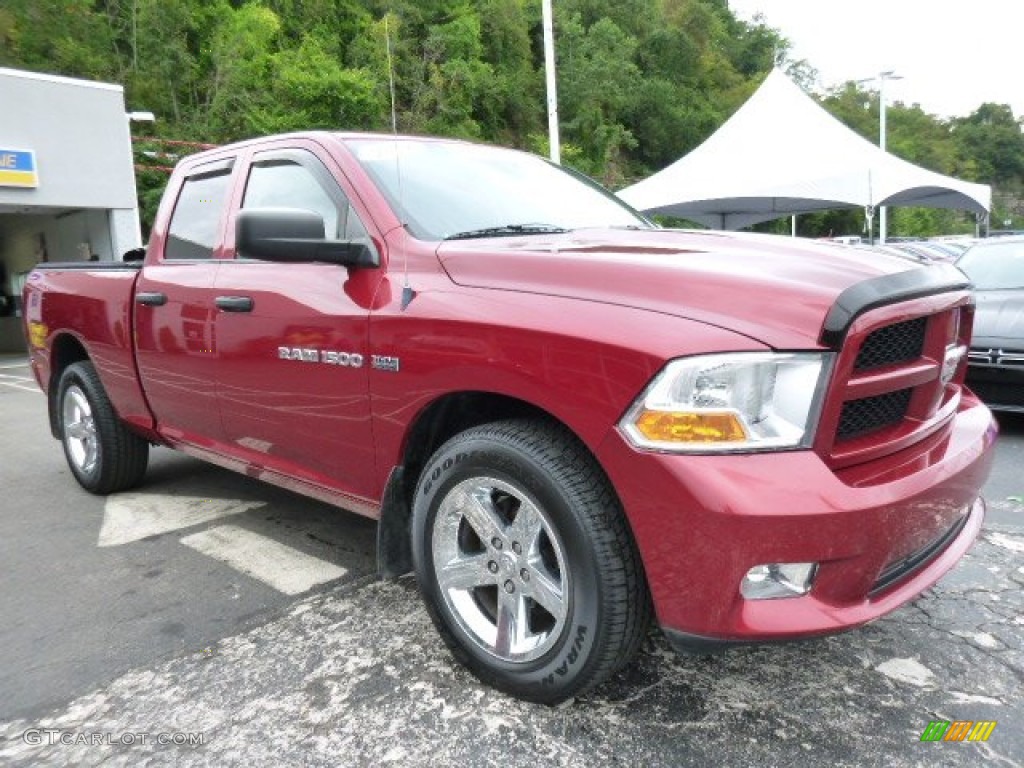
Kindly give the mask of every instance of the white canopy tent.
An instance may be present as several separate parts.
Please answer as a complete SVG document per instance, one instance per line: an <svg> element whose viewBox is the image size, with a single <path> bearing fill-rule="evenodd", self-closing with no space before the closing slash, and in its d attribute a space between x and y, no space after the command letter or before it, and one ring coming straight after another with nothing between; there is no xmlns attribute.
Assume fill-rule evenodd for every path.
<svg viewBox="0 0 1024 768"><path fill-rule="evenodd" d="M986 216L992 203L990 186L972 183L929 171L885 152L834 118L782 72L775 69L754 94L720 129L693 151L660 172L617 193L631 206L647 213L672 215L719 229L737 229L779 217L838 208L892 206L913 206L960 209Z"/></svg>

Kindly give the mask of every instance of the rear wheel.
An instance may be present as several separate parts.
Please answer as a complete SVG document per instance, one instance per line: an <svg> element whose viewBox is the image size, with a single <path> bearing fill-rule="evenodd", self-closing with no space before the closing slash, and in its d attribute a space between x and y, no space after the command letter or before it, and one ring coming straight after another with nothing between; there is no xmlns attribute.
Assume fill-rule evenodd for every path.
<svg viewBox="0 0 1024 768"><path fill-rule="evenodd" d="M600 467L576 438L562 428L537 421L508 421L470 429L443 445L425 467L416 490L413 514L413 550L418 580L434 622L453 653L483 681L520 698L553 704L585 691L608 677L632 658L650 619L650 603L639 558L619 503Z"/></svg>
<svg viewBox="0 0 1024 768"><path fill-rule="evenodd" d="M58 386L57 403L60 436L70 469L82 487L95 494L108 494L136 486L146 472L149 443L127 429L117 416L91 362L83 361L68 366L63 373Z"/></svg>

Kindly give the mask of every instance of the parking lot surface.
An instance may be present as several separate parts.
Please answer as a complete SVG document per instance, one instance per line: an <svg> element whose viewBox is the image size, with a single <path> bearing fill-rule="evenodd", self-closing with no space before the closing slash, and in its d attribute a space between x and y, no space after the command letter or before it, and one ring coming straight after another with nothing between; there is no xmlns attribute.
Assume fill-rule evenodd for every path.
<svg viewBox="0 0 1024 768"><path fill-rule="evenodd" d="M0 605L0 765L172 765L327 766L402 765L845 766L1024 765L1024 419L1003 419L995 472L986 489L990 510L981 539L955 571L910 606L853 633L798 643L740 648L715 656L677 656L654 629L636 662L589 695L555 708L524 704L483 686L452 660L430 624L410 579L380 583L373 573L374 526L371 522L165 451L157 451L144 487L102 500L77 489L46 426L44 401L17 360L0 361L0 412L4 425L0 554L5 572ZM995 721L986 742L921 741L932 721Z"/></svg>

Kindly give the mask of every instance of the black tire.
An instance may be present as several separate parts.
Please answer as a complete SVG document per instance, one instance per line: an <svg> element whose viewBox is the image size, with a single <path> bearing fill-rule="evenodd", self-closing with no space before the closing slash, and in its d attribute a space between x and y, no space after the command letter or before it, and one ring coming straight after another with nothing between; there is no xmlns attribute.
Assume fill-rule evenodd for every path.
<svg viewBox="0 0 1024 768"><path fill-rule="evenodd" d="M68 366L61 375L57 390L56 410L60 437L68 464L75 478L84 489L94 494L103 495L129 489L140 482L147 468L149 447L148 442L132 432L121 422L113 408L92 363L84 360Z"/></svg>
<svg viewBox="0 0 1024 768"><path fill-rule="evenodd" d="M483 682L527 701L556 704L598 685L633 658L650 622L651 605L640 558L615 492L589 451L566 428L536 420L510 420L469 429L446 442L430 459L419 478L413 504L412 546L416 575L430 615L452 653Z"/></svg>

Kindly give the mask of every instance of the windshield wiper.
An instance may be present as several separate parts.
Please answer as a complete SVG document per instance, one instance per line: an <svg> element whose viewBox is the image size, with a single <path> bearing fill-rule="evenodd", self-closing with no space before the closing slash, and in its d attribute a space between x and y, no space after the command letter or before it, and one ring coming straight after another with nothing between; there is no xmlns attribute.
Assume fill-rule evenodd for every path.
<svg viewBox="0 0 1024 768"><path fill-rule="evenodd" d="M471 230L455 233L443 239L448 240L471 239L477 238L507 236L511 236L523 234L556 234L568 232L566 228L554 225L542 224L510 224Z"/></svg>

